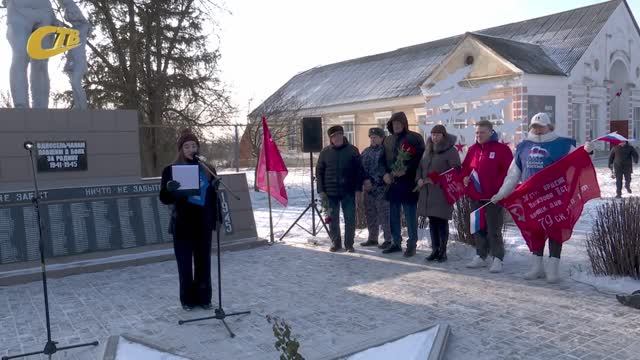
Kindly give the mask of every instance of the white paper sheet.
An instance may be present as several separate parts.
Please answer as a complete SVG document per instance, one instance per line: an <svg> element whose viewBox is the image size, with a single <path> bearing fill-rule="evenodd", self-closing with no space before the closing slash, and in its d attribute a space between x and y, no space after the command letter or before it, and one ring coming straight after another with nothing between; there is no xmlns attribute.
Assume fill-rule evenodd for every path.
<svg viewBox="0 0 640 360"><path fill-rule="evenodd" d="M180 186L179 190L199 190L199 170L198 165L172 165L172 176L173 180L179 182Z"/></svg>

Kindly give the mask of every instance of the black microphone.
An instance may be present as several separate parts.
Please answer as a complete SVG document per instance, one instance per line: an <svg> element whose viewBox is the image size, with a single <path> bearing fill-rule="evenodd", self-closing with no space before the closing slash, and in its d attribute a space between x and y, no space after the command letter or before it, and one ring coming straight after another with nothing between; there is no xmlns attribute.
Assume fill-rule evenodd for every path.
<svg viewBox="0 0 640 360"><path fill-rule="evenodd" d="M207 158L203 156L198 153L195 153L193 156L194 158L200 162L206 163L207 162Z"/></svg>
<svg viewBox="0 0 640 360"><path fill-rule="evenodd" d="M193 158L197 160L200 164L208 170L213 178L217 178L217 173L214 168L211 167L207 162L207 158L203 156L196 152L193 156Z"/></svg>

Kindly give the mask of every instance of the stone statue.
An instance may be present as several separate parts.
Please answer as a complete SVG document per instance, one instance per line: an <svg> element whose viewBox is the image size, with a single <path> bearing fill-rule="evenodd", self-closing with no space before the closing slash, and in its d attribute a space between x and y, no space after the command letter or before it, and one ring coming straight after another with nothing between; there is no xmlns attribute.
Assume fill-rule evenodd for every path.
<svg viewBox="0 0 640 360"><path fill-rule="evenodd" d="M67 52L66 57L66 62L64 67L64 71L69 77L73 94L73 108L80 109L87 109L87 100L85 91L82 85L82 80L88 69L86 54L85 50L90 29L90 23L84 16L79 8L73 0L59 0L61 5L64 10L64 19L72 25L72 28L79 31L80 45Z"/></svg>
<svg viewBox="0 0 640 360"><path fill-rule="evenodd" d="M57 24L51 3L47 0L2 0L7 9L7 38L12 49L12 61L10 71L10 85L14 108L29 108L29 82L31 86L31 91L33 108L48 108L50 85L48 71L48 60L31 60L26 51L28 39L32 32L39 27ZM53 36L47 36L43 42L43 47L50 48L53 42ZM27 81L27 69L30 64L30 82Z"/></svg>

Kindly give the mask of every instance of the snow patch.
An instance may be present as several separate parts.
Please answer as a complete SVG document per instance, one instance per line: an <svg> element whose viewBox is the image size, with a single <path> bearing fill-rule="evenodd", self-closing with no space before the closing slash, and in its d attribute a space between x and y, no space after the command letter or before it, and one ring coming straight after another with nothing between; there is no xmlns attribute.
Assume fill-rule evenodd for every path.
<svg viewBox="0 0 640 360"><path fill-rule="evenodd" d="M117 360L189 360L189 359L170 354L133 342L121 337L118 342L118 347L116 357Z"/></svg>
<svg viewBox="0 0 640 360"><path fill-rule="evenodd" d="M377 360L398 359L409 360L428 359L430 353L438 332L438 326L434 326L428 330L413 334L392 342L387 343L377 347L371 348L348 357L347 360Z"/></svg>
<svg viewBox="0 0 640 360"><path fill-rule="evenodd" d="M640 289L640 280L637 280L630 277L623 277L617 278L606 276L599 276L595 275L589 270L578 268L574 268L571 272L571 279L578 282L592 286L600 292L614 294L630 294Z"/></svg>

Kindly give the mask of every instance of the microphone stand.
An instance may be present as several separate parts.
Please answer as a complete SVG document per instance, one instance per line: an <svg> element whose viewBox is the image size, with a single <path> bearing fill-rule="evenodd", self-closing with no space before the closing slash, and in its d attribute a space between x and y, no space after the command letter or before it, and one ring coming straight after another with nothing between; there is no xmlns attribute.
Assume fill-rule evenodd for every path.
<svg viewBox="0 0 640 360"><path fill-rule="evenodd" d="M50 360L52 355L59 351L82 347L95 346L99 344L97 340L90 343L57 347L57 342L52 340L50 314L48 292L46 268L44 249L44 243L40 210L40 196L37 179L36 170L33 154L34 143L30 141L26 141L23 146L29 153L33 172L34 192L34 196L32 200L35 211L38 224L39 246L41 269L42 281L44 298L47 341L43 350L17 355L7 356L3 356L1 360L7 360L41 354L47 355Z"/></svg>
<svg viewBox="0 0 640 360"><path fill-rule="evenodd" d="M222 307L221 268L220 232L222 224L220 214L221 214L220 207L221 202L220 193L218 190L219 185L222 185L227 192L236 200L240 200L240 197L235 194L207 164L199 158L196 157L200 165L204 169L211 175L213 180L211 186L214 186L216 190L217 204L216 229L217 257L218 292L218 307L214 310L215 314L214 316L204 317L187 320L182 320L178 321L179 326L187 323L213 319L221 320L223 324L229 333L230 337L234 338L235 336L225 320L228 317L247 314L250 314L250 311L245 311L226 314Z"/></svg>

